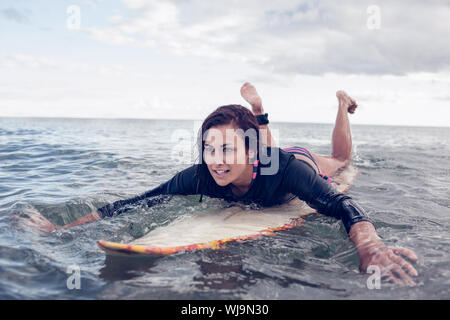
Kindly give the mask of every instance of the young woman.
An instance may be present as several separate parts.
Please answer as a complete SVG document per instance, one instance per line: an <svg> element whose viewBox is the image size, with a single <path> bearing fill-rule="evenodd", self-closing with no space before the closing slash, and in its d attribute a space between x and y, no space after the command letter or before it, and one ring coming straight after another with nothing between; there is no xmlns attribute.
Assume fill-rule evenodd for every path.
<svg viewBox="0 0 450 320"><path fill-rule="evenodd" d="M329 183L331 177L350 162L352 149L350 127L347 113L353 113L358 105L344 91L338 91L339 108L332 139L332 157L319 155L298 147L281 149L276 147L268 127L267 115L263 111L261 99L252 85L246 82L241 89L242 96L251 104L253 112L242 106L232 105L219 107L204 120L198 138L199 158L200 162L176 174L173 178L150 191L128 200L120 200L99 209L66 226L56 227L42 217L42 221L37 222L41 228L51 232L56 228L66 228L97 220L127 211L131 205L145 200L149 206L164 200L167 195L180 195L199 194L201 199L206 196L247 203L256 203L262 206L270 206L289 201L294 196L303 200L320 213L340 219L358 251L361 271L365 271L370 266L378 266L383 275L398 284L415 285L410 275L417 276L417 272L412 265L401 257L401 254L416 262L418 257L409 249L387 247L379 238L372 223L364 211L350 196L339 193Z"/></svg>

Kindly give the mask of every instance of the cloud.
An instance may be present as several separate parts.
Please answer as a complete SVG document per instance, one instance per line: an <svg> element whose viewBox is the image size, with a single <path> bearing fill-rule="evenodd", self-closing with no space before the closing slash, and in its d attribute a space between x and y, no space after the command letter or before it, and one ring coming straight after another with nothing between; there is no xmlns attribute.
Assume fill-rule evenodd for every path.
<svg viewBox="0 0 450 320"><path fill-rule="evenodd" d="M123 0L127 10L118 17L110 17L110 25L91 27L85 30L96 40L112 45L130 45L146 47L176 55L200 57L207 59L217 59L250 64L271 72L301 74L323 74L329 72L352 74L405 74L413 72L435 71L450 67L450 44L442 39L450 39L450 6L440 1L434 1L430 4L417 0L400 3L389 1L378 1L380 29L371 30L368 26L368 20L374 15L368 9L370 4L359 1L333 2L301 0L266 1L249 0L244 3L235 1L212 1L188 0L183 2L154 0Z"/></svg>
<svg viewBox="0 0 450 320"><path fill-rule="evenodd" d="M129 72L123 65L117 64L91 64L83 62L71 61L63 61L45 57L41 57L25 54L11 54L13 55L0 56L0 68L17 68L40 69L41 72L45 72L50 70L54 70L62 72L75 73L93 74L93 73L104 76L120 76Z"/></svg>
<svg viewBox="0 0 450 320"><path fill-rule="evenodd" d="M85 0L86 3L93 7L96 7L101 4L102 0Z"/></svg>
<svg viewBox="0 0 450 320"><path fill-rule="evenodd" d="M26 24L30 22L29 18L32 12L28 9L24 9L20 10L13 8L8 8L0 10L1 15L5 18L12 21L22 24Z"/></svg>

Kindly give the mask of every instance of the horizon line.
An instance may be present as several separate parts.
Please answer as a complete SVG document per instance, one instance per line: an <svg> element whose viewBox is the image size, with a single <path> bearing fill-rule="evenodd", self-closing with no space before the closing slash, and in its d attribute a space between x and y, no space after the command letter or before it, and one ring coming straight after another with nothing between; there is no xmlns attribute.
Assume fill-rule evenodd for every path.
<svg viewBox="0 0 450 320"><path fill-rule="evenodd" d="M103 117L69 117L53 116L55 117L47 116L4 116L0 115L0 119L4 118L15 119L41 119L80 120L120 120L155 121L161 120L164 121L204 121L201 119L162 118L139 118L113 117L109 118ZM416 125L394 124L383 124L355 123L351 123L352 126L375 126L398 127L412 127L435 128L450 128L450 126L422 125ZM307 122L285 121L271 121L271 123L278 124L278 123L297 124L321 124L332 125L335 123L327 122Z"/></svg>

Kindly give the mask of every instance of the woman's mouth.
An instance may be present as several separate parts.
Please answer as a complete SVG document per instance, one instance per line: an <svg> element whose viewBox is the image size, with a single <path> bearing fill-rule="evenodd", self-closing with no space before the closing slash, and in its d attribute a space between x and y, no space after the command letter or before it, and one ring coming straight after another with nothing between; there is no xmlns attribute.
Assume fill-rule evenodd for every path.
<svg viewBox="0 0 450 320"><path fill-rule="evenodd" d="M219 178L223 178L228 174L230 170L211 170L214 172L215 176Z"/></svg>

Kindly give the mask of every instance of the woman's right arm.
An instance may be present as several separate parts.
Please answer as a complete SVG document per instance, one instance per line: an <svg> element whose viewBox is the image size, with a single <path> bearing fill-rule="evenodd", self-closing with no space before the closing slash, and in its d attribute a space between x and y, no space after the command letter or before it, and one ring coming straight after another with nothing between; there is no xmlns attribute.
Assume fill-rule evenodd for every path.
<svg viewBox="0 0 450 320"><path fill-rule="evenodd" d="M196 175L197 165L194 165L178 173L171 179L155 188L140 195L126 200L119 200L113 203L97 209L100 218L111 217L115 214L120 214L129 210L131 205L132 206L144 200L147 200L147 206L153 206L168 199L167 195L183 195L196 194L198 185Z"/></svg>
<svg viewBox="0 0 450 320"><path fill-rule="evenodd" d="M55 229L65 229L80 225L85 224L90 222L94 222L102 219L102 218L97 211L94 211L78 219L67 225L63 226L55 226Z"/></svg>
<svg viewBox="0 0 450 320"><path fill-rule="evenodd" d="M149 207L153 206L169 199L168 195L183 195L196 194L198 185L196 175L197 165L192 166L183 170L175 175L171 179L155 188L142 194L132 198L124 200L119 200L100 208L84 217L82 217L80 223L75 225L100 220L106 217L111 217L116 214L121 214L131 209L130 207L140 202L145 200ZM86 217L86 221L82 219Z"/></svg>
<svg viewBox="0 0 450 320"><path fill-rule="evenodd" d="M41 214L39 219L32 219L26 222L27 226L33 226L41 231L47 232L51 232L57 229L65 229L84 224L97 221L107 217L111 217L128 211L132 209L132 206L142 201L146 201L147 206L153 206L169 199L168 195L173 195L177 194L181 195L196 194L198 186L196 174L197 165L194 165L178 173L169 180L155 188L140 195L128 199L115 201L115 202L104 206L66 225L62 226L54 225Z"/></svg>

